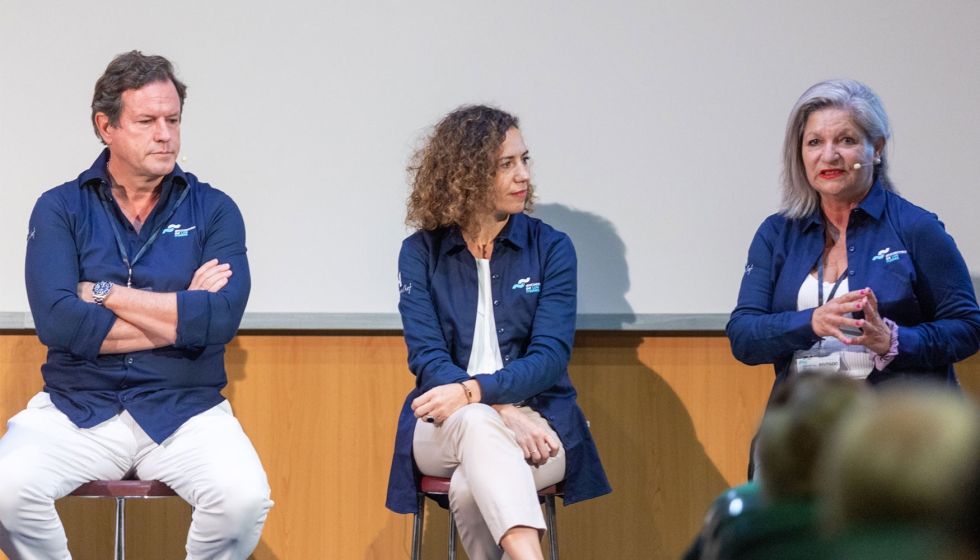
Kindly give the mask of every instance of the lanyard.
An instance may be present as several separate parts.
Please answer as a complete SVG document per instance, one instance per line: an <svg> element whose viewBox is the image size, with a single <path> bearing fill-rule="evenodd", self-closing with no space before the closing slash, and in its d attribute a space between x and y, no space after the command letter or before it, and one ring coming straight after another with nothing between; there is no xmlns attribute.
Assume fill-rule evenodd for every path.
<svg viewBox="0 0 980 560"><path fill-rule="evenodd" d="M823 277L823 257L822 254L818 261L817 274L818 272L818 306L822 306L824 304L823 291L824 284ZM826 301L833 299L836 292L847 274L847 270L845 269L837 280L830 293Z"/></svg>
<svg viewBox="0 0 980 560"><path fill-rule="evenodd" d="M109 223L114 234L121 257L128 270L127 287L132 287L132 270L137 262L145 253L156 239L164 226L176 212L179 207L187 195L190 189L185 187L173 208L163 221L159 221L152 234L138 251L131 262L128 257L128 251L116 224L116 220L110 209L101 185L97 189L98 196L106 213Z"/></svg>

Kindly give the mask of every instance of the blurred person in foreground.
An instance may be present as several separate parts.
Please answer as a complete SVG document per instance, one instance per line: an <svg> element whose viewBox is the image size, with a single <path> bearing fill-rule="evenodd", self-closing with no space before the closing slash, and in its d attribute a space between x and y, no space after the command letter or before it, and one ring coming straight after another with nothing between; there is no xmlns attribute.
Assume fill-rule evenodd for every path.
<svg viewBox="0 0 980 560"><path fill-rule="evenodd" d="M946 387L921 384L903 384L883 389L874 401L851 414L840 426L820 467L820 494L824 503L827 526L835 534L828 557L848 559L881 559L974 558L977 535L976 502L977 478L980 471L980 410L975 403Z"/></svg>
<svg viewBox="0 0 980 560"><path fill-rule="evenodd" d="M776 390L759 430L759 452L766 476L764 481L753 481L723 492L708 511L701 534L686 556L685 560L750 559L754 560L790 558L801 559L821 559L826 557L817 517L817 491L816 470L821 454L825 452L838 424L854 409L864 406L871 397L862 383L841 374L804 373L783 384Z"/></svg>

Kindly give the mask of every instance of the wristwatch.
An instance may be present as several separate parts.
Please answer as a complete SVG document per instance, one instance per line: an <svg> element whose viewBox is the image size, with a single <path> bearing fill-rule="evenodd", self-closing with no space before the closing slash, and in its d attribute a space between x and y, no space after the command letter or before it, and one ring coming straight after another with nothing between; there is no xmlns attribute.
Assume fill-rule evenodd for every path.
<svg viewBox="0 0 980 560"><path fill-rule="evenodd" d="M93 285L92 289L93 299L95 303L101 306L104 306L104 299L108 296L113 285L110 281L101 281Z"/></svg>

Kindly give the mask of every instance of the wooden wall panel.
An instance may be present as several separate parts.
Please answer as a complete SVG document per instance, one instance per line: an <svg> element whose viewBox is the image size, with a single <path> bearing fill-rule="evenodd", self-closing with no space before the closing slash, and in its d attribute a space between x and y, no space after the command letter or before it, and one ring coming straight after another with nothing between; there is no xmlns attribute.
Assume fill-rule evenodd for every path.
<svg viewBox="0 0 980 560"><path fill-rule="evenodd" d="M734 361L723 337L643 337L626 333L579 333L570 371L614 488L612 495L558 510L562 557L571 560L602 558L677 558L699 527L707 504L725 487L744 481L748 446L772 382L771 367L747 367ZM383 506L397 413L414 380L405 368L406 350L399 336L239 336L228 347L229 384L225 392L265 464L275 501L254 560L409 559L412 517L391 514ZM127 547L131 557L149 560L180 558L191 510L179 498L134 503L129 506ZM33 335L0 335L0 420L14 415L41 386L39 368L46 352ZM108 501L69 498L58 503L75 558L108 558L111 550L113 505ZM445 512L429 506L425 533L424 556L430 558L444 557L447 518ZM980 396L980 359L974 357L957 367L966 391Z"/></svg>

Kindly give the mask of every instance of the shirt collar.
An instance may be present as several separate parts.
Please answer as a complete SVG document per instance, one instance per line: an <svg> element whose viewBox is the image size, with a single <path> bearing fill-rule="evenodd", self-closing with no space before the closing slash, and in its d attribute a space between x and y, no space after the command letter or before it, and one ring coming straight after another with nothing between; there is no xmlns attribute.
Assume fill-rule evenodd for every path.
<svg viewBox="0 0 980 560"><path fill-rule="evenodd" d="M530 234L528 216L523 213L518 213L512 215L503 229L497 237L498 240L502 240L518 248L523 249L529 245Z"/></svg>
<svg viewBox="0 0 980 560"><path fill-rule="evenodd" d="M529 246L530 238L529 223L528 216L523 213L512 214L504 227L494 240L498 241L502 241L521 249L525 248ZM460 228L457 224L449 227L447 235L448 243L444 243L443 252L447 253L467 247Z"/></svg>
<svg viewBox="0 0 980 560"><path fill-rule="evenodd" d="M82 173L79 178L79 183L82 185L92 182L103 182L107 185L110 184L107 171L107 166L110 155L109 149L107 146L98 157L89 169ZM186 187L188 183L186 175L176 163L173 171L163 178L163 182L166 183L177 179L180 181L174 181L175 186L179 185Z"/></svg>
<svg viewBox="0 0 980 560"><path fill-rule="evenodd" d="M870 190L858 205L856 209L860 210L869 216L875 219L880 219L884 211L886 203L885 189L880 180L875 180ZM818 206L807 219L804 229L807 230L815 226L823 223L820 209Z"/></svg>
<svg viewBox="0 0 980 560"><path fill-rule="evenodd" d="M857 207L862 210L871 217L876 219L880 219L884 212L886 201L885 189L880 180L876 180L869 192Z"/></svg>

